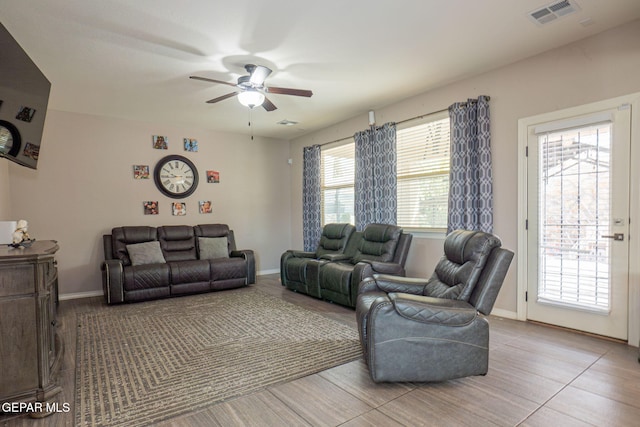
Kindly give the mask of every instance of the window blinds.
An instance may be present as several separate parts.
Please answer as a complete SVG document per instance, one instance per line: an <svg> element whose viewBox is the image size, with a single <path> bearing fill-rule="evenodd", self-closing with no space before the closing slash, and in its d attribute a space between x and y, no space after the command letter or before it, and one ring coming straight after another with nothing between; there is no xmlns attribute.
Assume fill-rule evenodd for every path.
<svg viewBox="0 0 640 427"><path fill-rule="evenodd" d="M411 122L397 131L397 144L398 206L398 224L406 228L431 229L446 229L447 223L447 210L449 183L450 135L450 125L448 115L446 111Z"/></svg>
<svg viewBox="0 0 640 427"><path fill-rule="evenodd" d="M353 141L346 144L321 150L321 156L322 180L321 184L322 190L322 214L323 224L334 223L355 223L354 212L354 191L355 145Z"/></svg>

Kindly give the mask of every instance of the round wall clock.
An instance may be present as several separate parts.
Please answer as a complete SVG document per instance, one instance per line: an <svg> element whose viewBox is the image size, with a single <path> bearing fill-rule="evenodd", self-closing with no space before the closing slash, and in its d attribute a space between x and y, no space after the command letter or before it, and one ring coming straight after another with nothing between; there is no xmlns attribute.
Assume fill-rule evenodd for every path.
<svg viewBox="0 0 640 427"><path fill-rule="evenodd" d="M0 154L4 155L5 154L14 157L18 155L21 145L21 137L19 132L17 128L12 124L4 120L0 120Z"/></svg>
<svg viewBox="0 0 640 427"><path fill-rule="evenodd" d="M198 173L194 164L188 159L179 155L170 155L161 159L156 165L154 171L154 176L155 184L162 193L172 198L184 198L190 195L196 190L198 183Z"/></svg>

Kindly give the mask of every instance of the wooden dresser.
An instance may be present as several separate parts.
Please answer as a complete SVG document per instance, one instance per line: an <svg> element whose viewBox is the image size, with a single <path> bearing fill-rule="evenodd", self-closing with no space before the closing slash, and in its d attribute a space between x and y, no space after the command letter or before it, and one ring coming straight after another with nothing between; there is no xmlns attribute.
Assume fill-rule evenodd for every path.
<svg viewBox="0 0 640 427"><path fill-rule="evenodd" d="M55 380L62 363L63 346L62 341L56 331L56 315L58 299L57 272L55 254L59 248L56 241L35 241L31 247L16 249L6 245L0 246L0 403L9 402L48 402L62 390Z"/></svg>

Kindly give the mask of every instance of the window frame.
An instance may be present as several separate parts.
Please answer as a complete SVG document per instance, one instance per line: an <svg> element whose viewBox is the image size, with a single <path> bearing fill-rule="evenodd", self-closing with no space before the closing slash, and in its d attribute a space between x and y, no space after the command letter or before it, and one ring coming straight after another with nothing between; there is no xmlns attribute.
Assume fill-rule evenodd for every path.
<svg viewBox="0 0 640 427"><path fill-rule="evenodd" d="M337 190L344 188L352 188L355 194L355 140L351 137L337 142L328 144L321 148L321 221L322 226L326 225L325 218L325 191L330 189ZM350 145L354 148L353 177L350 183L327 186L325 181L324 156L326 151L346 146L344 145ZM400 131L423 125L430 122L438 121L449 118L448 110L443 110L398 123L397 130ZM409 226L398 223L404 229L418 235L433 237L441 237L445 236L447 230L446 223L444 227L423 227ZM446 171L441 173L436 171L432 172L427 171L404 175L397 174L398 183L404 180L446 175L448 180L450 172L450 167L448 160ZM448 218L448 196L445 208L446 208ZM450 148L450 136L447 144ZM447 192L447 196L450 187L448 185ZM450 155L450 151L447 161Z"/></svg>

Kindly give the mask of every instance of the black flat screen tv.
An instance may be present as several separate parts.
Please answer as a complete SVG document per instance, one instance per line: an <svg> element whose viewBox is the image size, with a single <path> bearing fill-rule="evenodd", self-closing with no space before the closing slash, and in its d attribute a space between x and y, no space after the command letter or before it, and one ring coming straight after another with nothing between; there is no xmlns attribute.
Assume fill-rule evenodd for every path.
<svg viewBox="0 0 640 427"><path fill-rule="evenodd" d="M0 156L29 168L36 169L42 142L42 136L51 85L49 81L3 25L0 22Z"/></svg>

